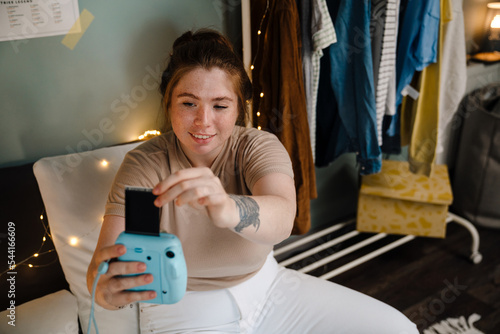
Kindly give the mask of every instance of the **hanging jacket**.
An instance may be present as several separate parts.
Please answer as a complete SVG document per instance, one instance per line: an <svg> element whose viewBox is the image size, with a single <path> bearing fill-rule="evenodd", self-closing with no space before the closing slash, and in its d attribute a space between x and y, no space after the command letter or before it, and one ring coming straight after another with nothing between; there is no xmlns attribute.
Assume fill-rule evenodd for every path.
<svg viewBox="0 0 500 334"><path fill-rule="evenodd" d="M292 233L297 234L302 234L308 231L311 225L310 200L317 197L315 173L310 140L301 56L301 43L299 18L297 6L295 0L275 0L269 2L269 9L252 16L253 26L258 28L265 11L265 19L262 25L262 30L257 47L253 48L255 55L253 75L254 97L253 101L254 125L277 135L287 150L292 160L297 197L297 212ZM265 2L255 1L262 8L266 8Z"/></svg>
<svg viewBox="0 0 500 334"><path fill-rule="evenodd" d="M409 96L405 97L406 102L401 114L401 129L402 145L409 145L409 164L410 170L414 173L430 176L434 162L438 138L439 108L439 98L443 92L440 90L441 84L441 67L443 63L442 54L444 39L444 26L451 21L452 16L451 11L451 0L440 0L441 15L440 16L440 22L437 62L429 65L420 72L419 71L418 83L415 88L419 90L419 95L416 101Z"/></svg>
<svg viewBox="0 0 500 334"><path fill-rule="evenodd" d="M338 41L327 49L328 60L321 62L320 87L318 94L317 119L316 159L316 166L326 166L341 154L348 152L357 152L357 160L360 165L360 174L365 175L379 172L381 167L381 154L377 139L375 93L373 78L373 64L371 50L370 27L371 4L369 0L357 1L343 0L339 2L331 0L327 2L334 25Z"/></svg>

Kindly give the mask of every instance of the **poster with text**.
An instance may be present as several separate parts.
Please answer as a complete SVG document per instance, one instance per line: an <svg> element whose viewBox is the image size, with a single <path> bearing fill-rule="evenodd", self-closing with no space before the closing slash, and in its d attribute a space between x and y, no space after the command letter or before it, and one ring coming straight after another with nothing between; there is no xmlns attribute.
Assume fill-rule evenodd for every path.
<svg viewBox="0 0 500 334"><path fill-rule="evenodd" d="M73 27L79 18L78 0L62 0L58 1L52 0L0 0L0 41L8 41L40 37L60 35L66 35L73 26L72 32L79 32L79 27Z"/></svg>

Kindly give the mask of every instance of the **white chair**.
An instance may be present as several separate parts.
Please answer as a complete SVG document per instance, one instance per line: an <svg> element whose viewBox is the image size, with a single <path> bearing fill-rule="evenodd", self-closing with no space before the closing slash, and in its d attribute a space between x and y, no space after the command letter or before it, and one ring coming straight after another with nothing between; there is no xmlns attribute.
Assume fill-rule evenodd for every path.
<svg viewBox="0 0 500 334"><path fill-rule="evenodd" d="M16 307L16 327L11 326L5 321L0 322L0 333L78 333L78 318L84 333L86 333L89 318L91 298L86 285L86 271L96 245L102 222L107 196L116 173L126 153L141 143L134 143L124 145L109 147L86 152L43 158L34 164L34 173L38 183L44 204L53 240L63 271L71 292L63 290ZM139 333L139 317L137 304L130 307L117 311L110 311L97 306L95 314L100 333ZM3 319L7 318L8 309L0 314Z"/></svg>

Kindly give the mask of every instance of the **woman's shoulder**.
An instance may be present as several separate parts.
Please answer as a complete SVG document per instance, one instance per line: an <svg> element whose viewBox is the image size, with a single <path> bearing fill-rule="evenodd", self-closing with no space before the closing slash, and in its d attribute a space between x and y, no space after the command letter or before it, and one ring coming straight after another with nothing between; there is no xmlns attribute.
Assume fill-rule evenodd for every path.
<svg viewBox="0 0 500 334"><path fill-rule="evenodd" d="M279 141L279 139L272 133L254 128L250 128L239 126L235 126L232 136L234 141L239 142L246 142L265 141L269 140L274 141Z"/></svg>
<svg viewBox="0 0 500 334"><path fill-rule="evenodd" d="M289 160L288 154L286 149L277 136L269 132L252 128L237 127L233 132L233 150L242 154L250 160L263 154L272 156L277 159Z"/></svg>
<svg viewBox="0 0 500 334"><path fill-rule="evenodd" d="M276 135L269 132L252 128L246 128L238 127L232 135L238 137L237 142L231 151L234 152L235 158L241 168L244 172L247 186L250 190L258 179L266 175L272 173L280 173L288 175L293 178L293 170L290 158L287 151Z"/></svg>
<svg viewBox="0 0 500 334"><path fill-rule="evenodd" d="M139 155L144 154L148 155L153 154L160 152L165 152L171 145L175 145L175 138L172 131L162 134L145 141L140 144L129 152L129 154L135 154Z"/></svg>

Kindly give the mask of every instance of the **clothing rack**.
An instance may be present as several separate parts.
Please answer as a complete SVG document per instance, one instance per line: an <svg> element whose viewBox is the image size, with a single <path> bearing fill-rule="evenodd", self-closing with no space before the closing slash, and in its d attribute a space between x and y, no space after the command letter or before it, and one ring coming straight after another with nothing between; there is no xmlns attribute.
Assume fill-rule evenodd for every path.
<svg viewBox="0 0 500 334"><path fill-rule="evenodd" d="M351 240L361 235L371 235L353 230L310 249L303 250L305 245L316 242L326 235L339 230L349 225L354 225L355 219L336 224L318 232L308 235L281 247L275 249L274 254L275 258L284 258L280 262L281 265L288 266L296 264L301 260L313 258L320 252L327 250L346 241ZM412 235L402 236L402 237L328 272L321 275L320 278L327 280L355 267L376 257L411 241L417 237ZM362 240L348 247L298 269L300 272L309 273L324 265L332 262L369 246L383 239L388 239L390 235L383 233L378 233ZM243 61L245 68L251 77L251 39L250 0L241 0L242 27L243 55ZM446 223L454 222L459 224L468 230L472 237L471 253L470 258L473 263L478 265L482 260L482 256L479 251L479 235L474 225L467 220L452 213L448 213ZM286 254L296 254L287 258Z"/></svg>
<svg viewBox="0 0 500 334"><path fill-rule="evenodd" d="M321 242L321 238L336 231L355 224L355 218L344 222L340 222L322 230L300 238L288 244L275 249L274 254L280 264L286 267L291 266L303 273L310 273L317 269L373 244L378 241L390 237L391 235L384 233L371 234L352 230L333 239L325 242ZM322 274L319 278L327 280L347 271L370 260L391 250L409 242L417 237L413 235L399 236L399 238L349 262ZM479 250L480 237L474 225L467 220L461 217L449 212L446 218L446 223L455 222L467 229L472 236L471 252L469 257L473 264L479 264L482 260L482 256ZM351 245L344 249L334 252L327 256L317 256L320 252L331 250L335 247L358 236L367 236L361 240ZM307 244L320 244L311 248L307 248ZM308 265L302 266L298 261L306 262ZM294 254L289 256L286 254Z"/></svg>

